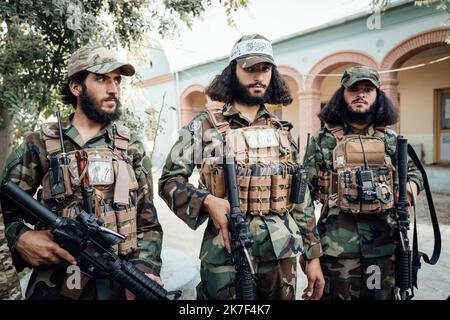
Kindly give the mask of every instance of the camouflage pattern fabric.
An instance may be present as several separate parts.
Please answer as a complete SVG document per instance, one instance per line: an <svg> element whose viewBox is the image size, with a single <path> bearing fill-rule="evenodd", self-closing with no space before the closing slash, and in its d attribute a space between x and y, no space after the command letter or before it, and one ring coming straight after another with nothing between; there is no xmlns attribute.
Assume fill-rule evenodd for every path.
<svg viewBox="0 0 450 320"><path fill-rule="evenodd" d="M156 209L153 204L153 190L150 159L146 156L143 144L139 140L131 138L127 153L128 161L132 164L139 186L137 198L137 226L138 250L124 257L126 259L141 259L149 262L152 268L144 271L159 275L161 266L161 259L160 255L162 242L163 232L158 220ZM12 181L29 194L34 195L42 180L44 174L49 168L45 145L38 131L26 137L22 144L12 152L7 161L5 169L0 181ZM33 218L28 216L23 217L20 212L2 202L6 227L6 235L12 254L14 264L19 271L26 267L31 267L18 254L15 250L16 241L24 232L31 230L24 222L35 224ZM26 298L58 297L56 291L61 284L61 275L56 272L61 266L35 268L27 290ZM74 126L69 121L63 127L65 146L67 152L83 148L106 147L113 147L114 135L113 124L108 125L94 137L85 143ZM35 297L31 288L40 288ZM123 127L117 126L117 132L127 129ZM109 294L104 294L97 290L97 295L106 296ZM57 125L51 127L57 135ZM48 293L44 292L48 289Z"/></svg>
<svg viewBox="0 0 450 320"><path fill-rule="evenodd" d="M191 228L195 229L208 219L207 225L201 247L200 254L201 261L209 265L222 266L232 265L231 257L224 248L222 236L215 228L207 213L202 208L204 200L209 192L200 180L198 189L187 181L196 167L200 168L202 155L209 152L214 142L221 139L221 134L211 127L207 113L202 113L181 129L179 138L173 147L168 157L159 182L159 193L173 212ZM267 215L248 217L250 224L250 230L254 238L253 253L256 263L266 262L292 258L303 252L310 258L318 257L322 254L318 234L316 227L313 207L299 209L300 205L296 205L290 213L282 216L271 212ZM237 109L231 105L225 105L222 113L232 129L249 126L265 125L267 118L274 119L273 124L289 128L290 124L282 123L263 106L259 110L253 123L249 123L247 119L241 115ZM291 143L296 148L295 141L289 136ZM208 280L202 277L202 281Z"/></svg>
<svg viewBox="0 0 450 320"><path fill-rule="evenodd" d="M364 258L356 259L342 259L325 255L320 258L322 270L326 283L322 300L393 300L394 298L395 269L394 256L365 259Z"/></svg>
<svg viewBox="0 0 450 320"><path fill-rule="evenodd" d="M135 71L134 67L130 64L117 61L116 56L109 50L103 47L97 45L95 46L86 46L79 49L72 54L68 62L68 78L74 74L84 70L100 74L105 74L117 69L121 72L122 75L129 76L134 75Z"/></svg>
<svg viewBox="0 0 450 320"><path fill-rule="evenodd" d="M3 217L0 209L0 300L18 300L22 298L21 288L20 285L19 278L13 265L12 260L7 243L4 231L5 231L5 225L4 227Z"/></svg>
<svg viewBox="0 0 450 320"><path fill-rule="evenodd" d="M346 69L341 79L341 85L347 88L351 86L357 82L365 80L370 81L375 87L380 88L380 84L379 75L377 71L369 68L365 66L355 66Z"/></svg>
<svg viewBox="0 0 450 320"><path fill-rule="evenodd" d="M393 213L375 215L353 214L341 212L338 207L330 208L324 205L317 225L320 236L323 254L332 257L346 259L367 259L380 258L379 263L383 265L383 259L388 259L394 254L395 244L395 221ZM316 194L318 190L318 170L333 170L333 150L336 145L336 139L326 126L312 136L306 155L308 159L308 183L311 194L311 198L303 208L313 207L312 199L316 199ZM397 157L397 135L392 129L387 129L384 137L385 149L395 165ZM419 171L410 160L408 164L408 180L417 184L419 190L423 190L423 182ZM370 126L361 132L352 132L350 126L344 125L344 134L360 134L373 136L375 132L374 126ZM346 263L339 272L347 274Z"/></svg>
<svg viewBox="0 0 450 320"><path fill-rule="evenodd" d="M257 297L261 300L294 300L296 291L296 278L297 262L296 257L274 261L262 262L256 265L257 275ZM236 299L235 277L236 271L234 265L213 265L202 261L200 272L202 280L197 286L197 299L202 300L227 300Z"/></svg>

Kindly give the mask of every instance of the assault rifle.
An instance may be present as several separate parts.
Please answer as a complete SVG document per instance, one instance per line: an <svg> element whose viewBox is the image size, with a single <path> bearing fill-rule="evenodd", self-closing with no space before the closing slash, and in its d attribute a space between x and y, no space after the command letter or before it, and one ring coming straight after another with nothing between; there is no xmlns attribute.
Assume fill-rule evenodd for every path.
<svg viewBox="0 0 450 320"><path fill-rule="evenodd" d="M228 200L230 205L229 226L230 225L232 257L236 270L236 296L238 300L257 300L254 261L251 248L253 241L252 235L249 229L249 223L244 218L244 214L241 212L239 199L238 188L236 178L236 165L234 159L230 157L224 157L224 174Z"/></svg>
<svg viewBox="0 0 450 320"><path fill-rule="evenodd" d="M179 293L169 293L148 277L133 264L118 257L111 247L122 241L124 236L102 226L104 221L78 207L75 219L59 217L12 182L7 182L1 188L1 195L20 210L25 213L33 216L46 225L50 227L55 241L63 248L76 258L81 270L90 275L106 275L135 294L138 299L161 300L168 300L171 294L178 299Z"/></svg>

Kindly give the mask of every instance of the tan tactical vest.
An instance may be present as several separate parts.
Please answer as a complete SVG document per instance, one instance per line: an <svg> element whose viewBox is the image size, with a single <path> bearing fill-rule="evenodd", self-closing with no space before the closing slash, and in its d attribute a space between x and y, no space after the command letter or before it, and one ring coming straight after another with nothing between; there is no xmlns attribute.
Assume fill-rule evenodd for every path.
<svg viewBox="0 0 450 320"><path fill-rule="evenodd" d="M318 169L318 198L329 208L338 207L345 212L367 214L375 214L387 212L394 207L394 197L393 174L395 170L389 155L385 150L384 139L385 127L375 128L374 136L360 135L344 135L343 127L334 127L329 129L336 139L337 144L333 152L333 170L325 171ZM365 167L365 160L368 166L368 171Z"/></svg>
<svg viewBox="0 0 450 320"><path fill-rule="evenodd" d="M84 149L88 155L87 167L90 183L94 187L93 206L97 217L104 220L104 226L127 236L125 241L113 247L118 254L125 255L137 250L137 228L136 205L131 194L139 188L132 166L127 159L127 152L130 136L127 129L123 127L117 127L114 136L114 149L105 147ZM53 200L65 204L61 215L71 218L75 217L75 208L82 203L82 197L80 183L80 177L75 156L76 151L66 153L71 162L67 165L63 165L65 192L54 197L51 195L49 174L51 169L46 172L43 179L43 188L42 197L44 201ZM55 155L58 159L62 157L59 135L51 129L56 124L42 124L41 129L41 136L44 141L48 157ZM80 173L82 178L84 173Z"/></svg>
<svg viewBox="0 0 450 320"><path fill-rule="evenodd" d="M227 120L223 115L221 107L213 106L208 106L207 111L211 126L219 131L225 141L223 150L225 154L230 154L235 157L236 163L238 168L237 179L241 209L243 213L249 213L253 215L266 215L271 210L281 215L290 211L293 206L289 199L292 174L298 166L293 160L293 149L288 138L289 131L285 130L276 118L268 118L265 125L247 127L235 129L231 129ZM216 197L224 198L226 194L225 190L224 175L221 157L204 157L200 172L200 186L207 189ZM274 122L279 124L274 126Z"/></svg>

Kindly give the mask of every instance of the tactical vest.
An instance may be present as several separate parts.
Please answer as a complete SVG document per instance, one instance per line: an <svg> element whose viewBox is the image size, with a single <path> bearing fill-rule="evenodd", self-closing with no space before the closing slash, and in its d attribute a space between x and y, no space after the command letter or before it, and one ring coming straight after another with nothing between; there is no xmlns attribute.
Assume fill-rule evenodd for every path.
<svg viewBox="0 0 450 320"><path fill-rule="evenodd" d="M85 149L88 155L87 168L90 184L94 188L93 205L97 217L103 219L105 227L127 236L125 241L113 247L118 254L125 255L137 250L137 220L135 192L138 188L138 183L132 167L127 158L127 152L130 136L126 128L118 127L114 132L114 148L102 147ZM43 188L42 197L44 201L52 200L63 204L62 216L70 218L74 217L76 213L76 208L82 204L82 196L80 182L85 173L79 173L75 156L76 150L67 153L67 157L70 161L68 165L63 165L65 192L54 196L51 192L51 181L50 177L52 169L50 165L44 176L42 184ZM56 125L48 123L41 126L41 136L45 144L48 159L55 155L58 160L62 157L59 135L50 128Z"/></svg>
<svg viewBox="0 0 450 320"><path fill-rule="evenodd" d="M221 140L225 142L222 151L226 154L234 156L238 168L237 177L241 212L256 215L267 215L270 210L282 215L290 211L294 206L289 199L292 175L298 167L293 158L293 149L288 137L289 133L275 117L267 119L266 124L235 129L231 129L229 123L223 115L221 107L213 106L206 106L210 124L222 135ZM200 186L209 190L215 196L223 199L226 195L224 179L223 160L221 156L217 157L203 157L200 173Z"/></svg>
<svg viewBox="0 0 450 320"><path fill-rule="evenodd" d="M374 136L360 135L344 135L343 127L334 127L329 129L336 139L336 146L333 151L333 170L323 170L318 166L318 197L324 205L330 208L339 207L342 212L348 212L358 214L377 214L387 212L394 208L394 184L392 159L385 150L384 139L385 131L384 127L375 128Z"/></svg>

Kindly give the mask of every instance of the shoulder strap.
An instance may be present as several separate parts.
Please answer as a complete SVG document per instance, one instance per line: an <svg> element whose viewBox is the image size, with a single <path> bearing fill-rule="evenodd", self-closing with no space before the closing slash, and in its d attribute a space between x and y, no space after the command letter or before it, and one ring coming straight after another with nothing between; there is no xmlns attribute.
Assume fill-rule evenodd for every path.
<svg viewBox="0 0 450 320"><path fill-rule="evenodd" d="M52 154L57 153L61 151L61 148L59 139L59 135L57 131L56 132L51 129L51 127L57 125L56 123L45 123L41 125L40 129L41 137L44 141L47 153Z"/></svg>
<svg viewBox="0 0 450 320"><path fill-rule="evenodd" d="M379 126L381 127L375 127L374 129L375 133L374 131L374 137L378 137L379 138L384 139L384 137L387 131L387 127L383 126Z"/></svg>
<svg viewBox="0 0 450 320"><path fill-rule="evenodd" d="M122 151L126 151L128 148L129 143L131 138L131 135L129 129L124 126L120 125L114 125L113 129L114 135L114 143L116 148Z"/></svg>
<svg viewBox="0 0 450 320"><path fill-rule="evenodd" d="M219 106L215 105L207 105L206 107L206 111L208 115L208 119L212 127L213 127L219 131L222 135L226 133L230 128L228 121L226 119L223 114L223 108Z"/></svg>
<svg viewBox="0 0 450 320"><path fill-rule="evenodd" d="M344 128L341 126L331 126L327 124L325 126L336 139L337 141L341 141L343 139L344 135Z"/></svg>

